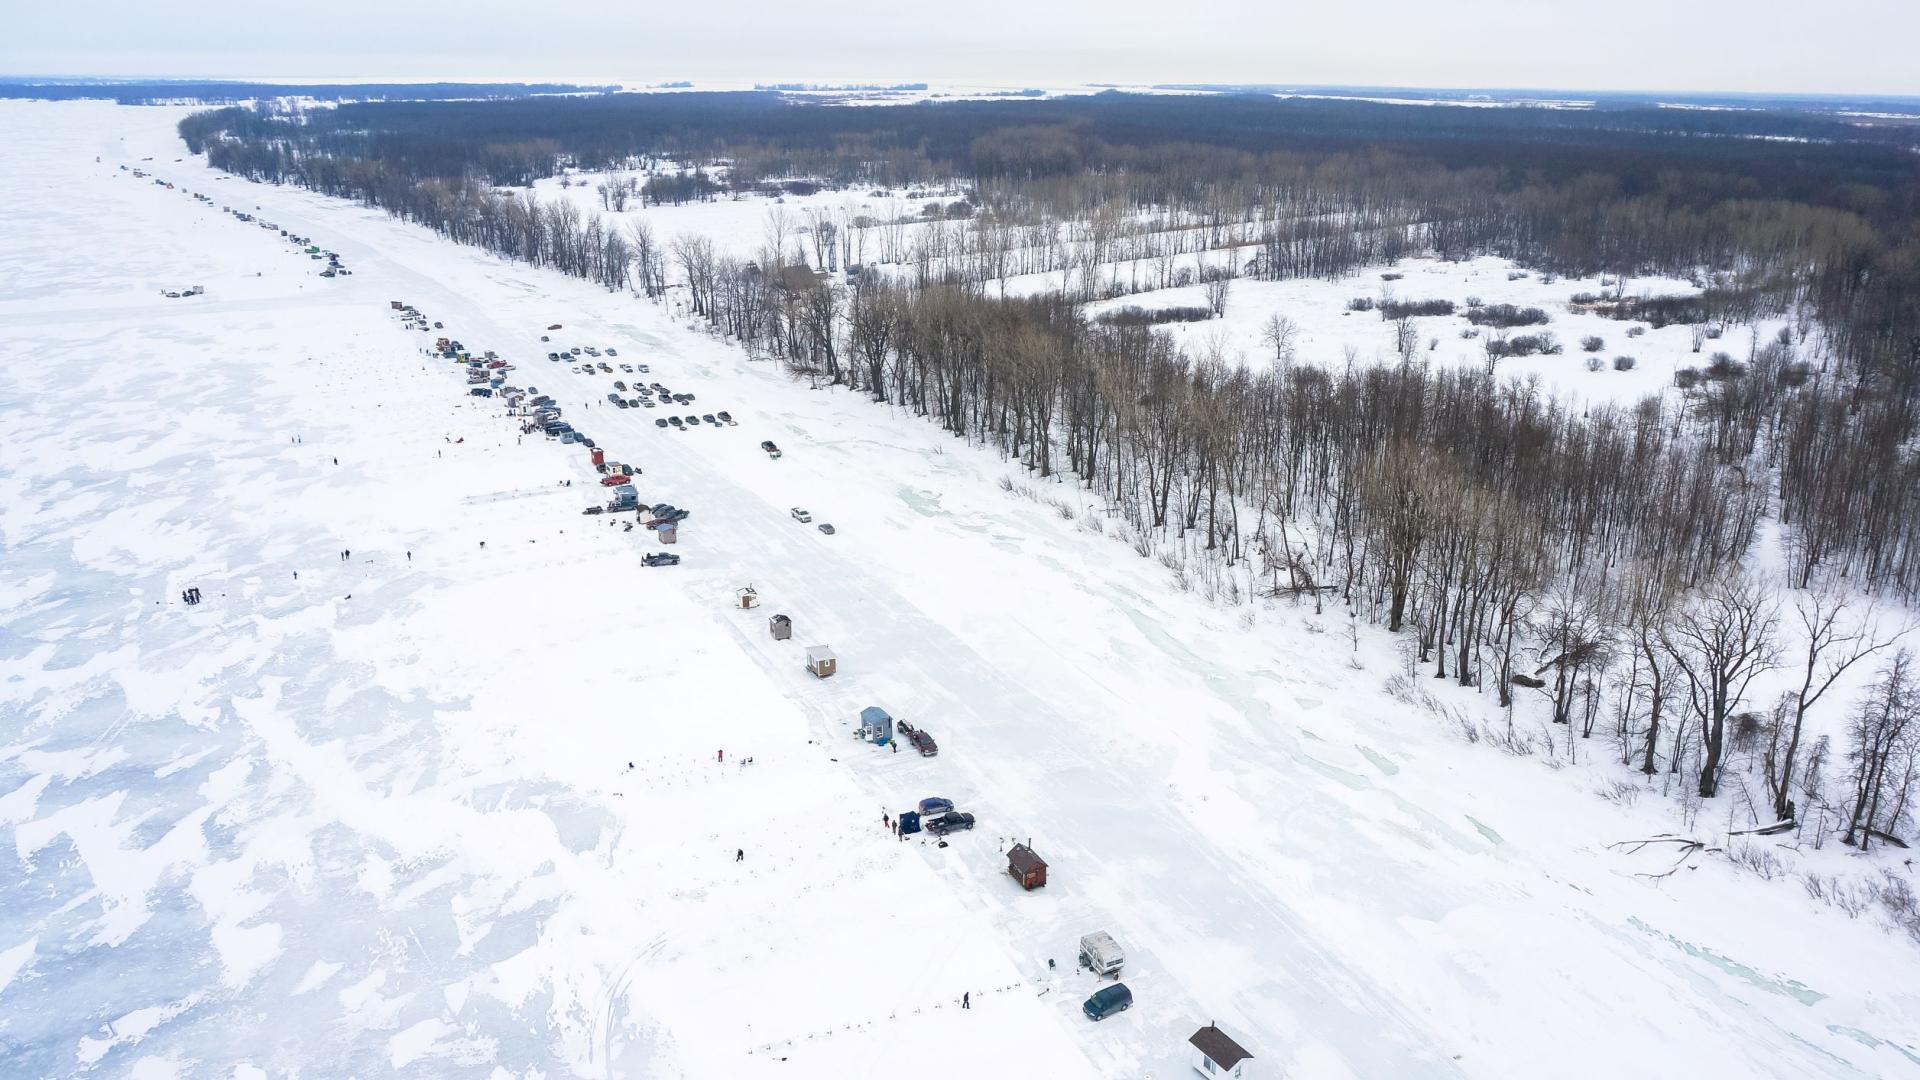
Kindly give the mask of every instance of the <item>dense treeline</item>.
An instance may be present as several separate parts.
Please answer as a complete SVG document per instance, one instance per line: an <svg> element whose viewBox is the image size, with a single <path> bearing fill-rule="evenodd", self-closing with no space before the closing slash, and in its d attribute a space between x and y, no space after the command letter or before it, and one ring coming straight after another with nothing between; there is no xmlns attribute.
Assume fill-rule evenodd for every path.
<svg viewBox="0 0 1920 1080"><path fill-rule="evenodd" d="M1753 678L1779 665L1780 611L1745 569L1763 522L1779 522L1795 586L1838 580L1911 598L1920 592L1920 461L1913 430L1920 380L1920 224L1915 157L1825 118L1647 116L1625 108L1598 118L1534 110L1414 110L1241 99L1109 99L841 110L796 106L769 95L687 95L684 100L343 107L325 122L239 108L198 115L181 126L191 145L228 170L377 204L461 241L657 299L675 295L719 332L804 374L869 394L1099 493L1147 554L1156 535L1189 538L1217 565L1257 570L1266 589L1340 604L1409 637L1415 663L1509 703L1517 687L1544 695L1569 740L1610 734L1620 762L1684 781L1692 797L1716 796L1730 770L1761 785L1748 806L1793 820L1802 806L1839 807L1820 786L1829 753L1801 740L1811 689L1768 710L1746 699ZM1487 369L1431 371L1417 361L1415 325L1447 302L1391 301L1401 363L1388 367L1295 365L1285 319L1269 325L1276 366L1259 374L1177 348L1149 312L1089 323L1079 301L1168 285L1198 262L1214 316L1235 274L1324 277L1422 250L1453 258L1495 252L1550 271L1692 275L1718 284L1685 302L1585 295L1574 302L1621 317L1693 323L1700 341L1763 315L1791 315L1786 331L1739 357L1717 352L1672 402L1580 409L1493 374L1499 350L1558 351L1551 334L1506 335L1545 320L1544 311L1468 305L1489 328ZM952 202L926 201L918 225L770 213L768 245L750 261L693 236L662 246L645 226L501 191L575 162L644 169L655 156L675 160L639 189L642 199L674 201L781 177L859 184L948 183ZM1847 764L1858 798L1836 818L1853 844L1908 828L1920 744L1901 667ZM1830 619L1826 643L1803 659L1810 673L1881 639ZM1061 274L1057 289L1009 299L994 284L1038 272ZM617 174L601 194L608 208L633 187Z"/></svg>

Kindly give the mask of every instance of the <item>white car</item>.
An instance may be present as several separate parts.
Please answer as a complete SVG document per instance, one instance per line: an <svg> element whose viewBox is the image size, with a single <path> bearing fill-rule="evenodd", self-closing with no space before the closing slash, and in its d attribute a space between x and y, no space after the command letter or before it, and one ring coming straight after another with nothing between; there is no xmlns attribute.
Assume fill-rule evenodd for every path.
<svg viewBox="0 0 1920 1080"><path fill-rule="evenodd" d="M796 520L803 523L810 523L812 519L810 512L802 508L796 507L791 510L791 516Z"/></svg>

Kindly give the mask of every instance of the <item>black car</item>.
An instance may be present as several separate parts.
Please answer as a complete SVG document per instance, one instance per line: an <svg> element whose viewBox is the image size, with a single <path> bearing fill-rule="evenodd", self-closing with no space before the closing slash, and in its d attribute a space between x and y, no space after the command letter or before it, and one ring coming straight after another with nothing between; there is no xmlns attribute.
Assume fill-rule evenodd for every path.
<svg viewBox="0 0 1920 1080"><path fill-rule="evenodd" d="M938 836L943 836L953 832L972 829L976 823L973 814L955 811L944 814L922 823L928 833Z"/></svg>
<svg viewBox="0 0 1920 1080"><path fill-rule="evenodd" d="M669 426L668 418L657 418L655 422L657 427L664 428Z"/></svg>
<svg viewBox="0 0 1920 1080"><path fill-rule="evenodd" d="M702 419L709 424L716 425L719 423L713 413L702 414Z"/></svg>
<svg viewBox="0 0 1920 1080"><path fill-rule="evenodd" d="M605 351L606 356L617 356L618 354L616 348L609 347Z"/></svg>
<svg viewBox="0 0 1920 1080"><path fill-rule="evenodd" d="M628 389L627 385L624 381L616 380L613 384L614 388L619 391L625 391Z"/></svg>
<svg viewBox="0 0 1920 1080"><path fill-rule="evenodd" d="M679 565L681 559L677 554L664 552L660 552L647 555L643 557L643 565L650 567Z"/></svg>
<svg viewBox="0 0 1920 1080"><path fill-rule="evenodd" d="M666 419L670 425L676 428L683 428L684 424L680 417L670 417Z"/></svg>
<svg viewBox="0 0 1920 1080"><path fill-rule="evenodd" d="M691 415L687 415L684 419L687 424L697 426L701 421L699 417Z"/></svg>
<svg viewBox="0 0 1920 1080"><path fill-rule="evenodd" d="M632 408L625 399L615 399L615 403L619 409L627 409Z"/></svg>
<svg viewBox="0 0 1920 1080"><path fill-rule="evenodd" d="M722 421L730 425L735 423L729 412L725 411L720 411L715 415Z"/></svg>
<svg viewBox="0 0 1920 1080"><path fill-rule="evenodd" d="M560 355L556 352L548 352L547 358L551 361L556 362L560 360Z"/></svg>

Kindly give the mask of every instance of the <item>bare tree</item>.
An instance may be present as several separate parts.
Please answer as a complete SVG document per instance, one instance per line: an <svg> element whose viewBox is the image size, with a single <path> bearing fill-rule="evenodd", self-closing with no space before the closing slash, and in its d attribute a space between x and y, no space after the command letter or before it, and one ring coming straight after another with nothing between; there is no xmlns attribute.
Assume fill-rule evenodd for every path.
<svg viewBox="0 0 1920 1080"><path fill-rule="evenodd" d="M1804 638L1800 683L1787 699L1785 711L1773 728L1765 757L1766 778L1776 819L1783 821L1794 819L1797 810L1790 794L1807 714L1845 673L1860 661L1890 646L1900 634L1882 636L1864 620L1849 619L1849 602L1844 592L1814 591L1796 601L1794 610Z"/></svg>
<svg viewBox="0 0 1920 1080"><path fill-rule="evenodd" d="M1284 315L1273 312L1262 326L1262 342L1274 350L1276 365L1290 364L1295 358L1299 330L1297 322Z"/></svg>
<svg viewBox="0 0 1920 1080"><path fill-rule="evenodd" d="M1765 588L1736 572L1713 579L1662 631L1662 646L1686 678L1690 709L1701 725L1702 755L1697 791L1703 799L1715 796L1723 764L1727 723L1744 701L1747 688L1756 676L1777 666L1776 633L1779 615Z"/></svg>
<svg viewBox="0 0 1920 1080"><path fill-rule="evenodd" d="M1233 277L1230 270L1223 268L1210 268L1204 275L1203 289L1207 305L1214 318L1223 317Z"/></svg>
<svg viewBox="0 0 1920 1080"><path fill-rule="evenodd" d="M1891 837L1908 808L1920 753L1920 702L1914 683L1912 653L1902 650L1894 656L1850 725L1849 775L1853 786L1853 803L1843 843L1868 848L1874 836Z"/></svg>

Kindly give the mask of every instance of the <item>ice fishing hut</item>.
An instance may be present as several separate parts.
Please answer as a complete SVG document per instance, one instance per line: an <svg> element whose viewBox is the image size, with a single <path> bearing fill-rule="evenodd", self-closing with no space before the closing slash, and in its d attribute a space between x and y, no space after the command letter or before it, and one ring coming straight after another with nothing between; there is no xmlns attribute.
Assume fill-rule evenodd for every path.
<svg viewBox="0 0 1920 1080"><path fill-rule="evenodd" d="M784 614L776 614L771 617L769 624L770 633L774 640L789 640L792 635L792 624L790 618Z"/></svg>
<svg viewBox="0 0 1920 1080"><path fill-rule="evenodd" d="M757 591L750 585L736 590L740 609L750 609L758 605Z"/></svg>
<svg viewBox="0 0 1920 1080"><path fill-rule="evenodd" d="M669 522L659 526L655 531L662 545L672 545L677 544L677 522Z"/></svg>
<svg viewBox="0 0 1920 1080"><path fill-rule="evenodd" d="M806 650L806 668L817 677L824 679L837 673L837 657L829 647L822 645L815 645Z"/></svg>
<svg viewBox="0 0 1920 1080"><path fill-rule="evenodd" d="M1244 1064L1253 1056L1224 1033L1215 1024L1211 1023L1192 1034L1189 1041L1193 1049L1191 1063L1197 1072L1209 1077L1220 1076L1241 1078L1246 1075Z"/></svg>
<svg viewBox="0 0 1920 1080"><path fill-rule="evenodd" d="M1047 884L1047 864L1025 843L1016 843L1007 853L1009 874L1028 891Z"/></svg>
<svg viewBox="0 0 1920 1080"><path fill-rule="evenodd" d="M863 709L860 714L860 726L856 732L856 737L863 741L871 742L879 746L887 745L892 739L894 734L894 721L886 711L878 707L869 706Z"/></svg>

